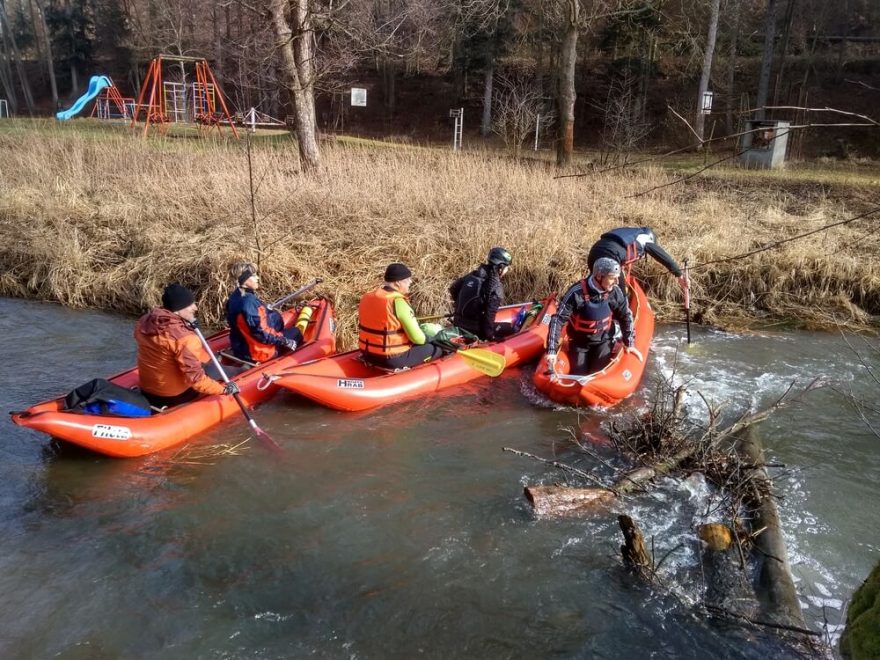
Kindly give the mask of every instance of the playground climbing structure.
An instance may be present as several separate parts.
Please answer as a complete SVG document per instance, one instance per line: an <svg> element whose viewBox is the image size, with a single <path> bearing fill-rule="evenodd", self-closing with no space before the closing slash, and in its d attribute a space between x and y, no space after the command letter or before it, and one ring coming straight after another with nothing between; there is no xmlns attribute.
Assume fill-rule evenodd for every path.
<svg viewBox="0 0 880 660"><path fill-rule="evenodd" d="M197 124L201 130L210 131L216 128L221 134L223 125L228 125L235 137L239 136L221 91L206 59L202 58L170 55L160 55L151 61L132 114L132 129L143 113L144 126L143 135L147 135L152 124L163 132L171 122L191 122ZM190 83L163 80L163 62L179 62L182 67L189 63L194 65L195 81Z"/></svg>

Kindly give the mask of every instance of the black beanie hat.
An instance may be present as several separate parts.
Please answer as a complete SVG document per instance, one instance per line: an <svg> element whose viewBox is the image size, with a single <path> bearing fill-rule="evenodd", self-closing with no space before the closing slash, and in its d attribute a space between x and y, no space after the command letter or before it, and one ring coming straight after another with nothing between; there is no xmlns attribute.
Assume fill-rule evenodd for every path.
<svg viewBox="0 0 880 660"><path fill-rule="evenodd" d="M167 286L164 291L162 297L162 307L172 312L177 312L193 304L195 300L192 292L178 283L172 283Z"/></svg>
<svg viewBox="0 0 880 660"><path fill-rule="evenodd" d="M384 277L384 281L391 283L401 281L412 276L410 269L405 265L401 263L391 263L386 269Z"/></svg>

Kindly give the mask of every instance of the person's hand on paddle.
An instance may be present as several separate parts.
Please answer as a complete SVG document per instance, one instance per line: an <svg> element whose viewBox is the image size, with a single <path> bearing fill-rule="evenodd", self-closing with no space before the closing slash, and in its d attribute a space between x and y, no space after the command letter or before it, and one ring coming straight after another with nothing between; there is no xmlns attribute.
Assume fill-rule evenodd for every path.
<svg viewBox="0 0 880 660"><path fill-rule="evenodd" d="M547 353L545 357L548 372L550 375L551 380L555 380L556 374L557 353Z"/></svg>
<svg viewBox="0 0 880 660"><path fill-rule="evenodd" d="M677 280L682 290L686 292L689 287L689 280L687 275L683 273L683 274L678 277Z"/></svg>
<svg viewBox="0 0 880 660"><path fill-rule="evenodd" d="M298 343L294 340L288 338L284 340L284 346L291 352L295 351L298 347Z"/></svg>
<svg viewBox="0 0 880 660"><path fill-rule="evenodd" d="M235 382L230 381L225 384L223 391L224 395L235 395L240 393L240 389Z"/></svg>

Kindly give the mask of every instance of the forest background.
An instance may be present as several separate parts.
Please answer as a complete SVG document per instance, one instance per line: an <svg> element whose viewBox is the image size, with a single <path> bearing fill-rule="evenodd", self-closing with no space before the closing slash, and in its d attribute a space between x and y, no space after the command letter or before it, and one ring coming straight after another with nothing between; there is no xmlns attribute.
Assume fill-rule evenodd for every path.
<svg viewBox="0 0 880 660"><path fill-rule="evenodd" d="M240 113L252 107L276 117L300 116L314 106L313 129L426 140L451 138L450 108L465 108L465 131L485 136L508 133L492 116L527 106L531 114L519 128L520 144L542 113L545 141L569 161L572 144L615 152L687 144L695 135L669 108L688 120L702 138L736 133L750 108L763 116L763 106L828 107L866 115L876 108L880 85L880 4L869 0L599 0L305 0L1 0L0 9L0 92L14 114L51 114L82 94L91 75L109 75L126 96L135 97L150 59L161 53L208 58L223 90ZM877 155L880 147L876 131L836 128L814 131L794 147L794 157ZM768 117L798 121L811 118L794 109L770 111ZM350 106L350 88L367 88L367 108ZM704 90L714 93L711 115L698 112ZM185 68L165 67L167 81L186 76Z"/></svg>

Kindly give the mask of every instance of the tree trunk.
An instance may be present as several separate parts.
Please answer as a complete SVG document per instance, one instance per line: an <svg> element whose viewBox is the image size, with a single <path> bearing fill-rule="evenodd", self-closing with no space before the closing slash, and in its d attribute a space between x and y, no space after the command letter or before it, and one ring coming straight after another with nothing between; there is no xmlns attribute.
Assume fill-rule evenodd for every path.
<svg viewBox="0 0 880 660"><path fill-rule="evenodd" d="M5 0L0 0L0 24L2 24L4 37L9 47L9 51L18 74L20 85L28 113L33 116L34 104L33 97L28 79L17 46L5 8Z"/></svg>
<svg viewBox="0 0 880 660"><path fill-rule="evenodd" d="M710 80L715 47L720 9L720 0L711 0L709 25L698 92L697 99L697 112L695 120L695 131L702 142L704 138L705 124L705 115L703 111L703 98L708 89Z"/></svg>
<svg viewBox="0 0 880 660"><path fill-rule="evenodd" d="M396 106L396 65L394 61L389 58L383 56L380 61L381 77L382 81L383 103L388 119L392 118L395 112Z"/></svg>
<svg viewBox="0 0 880 660"><path fill-rule="evenodd" d="M770 76L772 67L776 28L776 14L779 0L768 0L764 31L765 37L764 46L755 106L755 119L763 120L766 114L764 108L767 103Z"/></svg>
<svg viewBox="0 0 880 660"><path fill-rule="evenodd" d="M292 100L298 149L303 171L313 171L319 169L321 160L317 139L317 130L314 97L314 57L312 16L309 10L309 0L295 0L294 9L292 17L295 33L288 21L285 10L289 4L288 0L271 0L270 11L280 51L286 87Z"/></svg>
<svg viewBox="0 0 880 660"><path fill-rule="evenodd" d="M727 133L732 135L735 131L734 119L735 85L735 73L740 22L740 5L739 0L733 0L731 8L734 18L734 22L730 40L727 85L727 104L726 115Z"/></svg>
<svg viewBox="0 0 880 660"><path fill-rule="evenodd" d="M40 23L41 31L45 44L45 62L48 72L53 105L53 110L57 110L59 106L59 98L56 77L54 67L54 61L51 40L45 17L44 7L41 0L33 0L33 4L36 8ZM37 29L36 24L33 28Z"/></svg>
<svg viewBox="0 0 880 660"><path fill-rule="evenodd" d="M494 71L494 60L487 65L484 74L484 83L483 108L480 132L483 137L488 136L491 132L492 103Z"/></svg>
<svg viewBox="0 0 880 660"><path fill-rule="evenodd" d="M565 24L559 60L558 108L559 120L557 148L557 166L564 167L571 163L573 151L573 141L575 117L574 112L576 98L575 73L579 20L579 0L568 0L568 9Z"/></svg>
<svg viewBox="0 0 880 660"><path fill-rule="evenodd" d="M224 82L224 75L223 50L221 38L220 21L220 8L215 4L213 7L212 21L215 58L214 71L217 82L221 84Z"/></svg>
<svg viewBox="0 0 880 660"><path fill-rule="evenodd" d="M783 29L779 52L779 66L774 87L773 104L778 106L780 95L780 88L784 80L788 45L790 37L794 11L797 0L788 0L785 15L783 21Z"/></svg>

